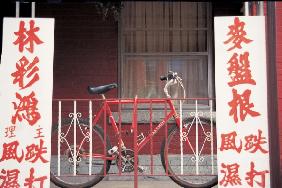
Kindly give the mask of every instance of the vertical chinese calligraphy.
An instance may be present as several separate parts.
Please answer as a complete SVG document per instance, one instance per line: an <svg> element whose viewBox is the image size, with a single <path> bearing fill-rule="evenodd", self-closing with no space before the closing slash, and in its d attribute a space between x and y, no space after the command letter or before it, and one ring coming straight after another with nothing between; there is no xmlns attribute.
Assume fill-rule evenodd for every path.
<svg viewBox="0 0 282 188"><path fill-rule="evenodd" d="M31 53L35 52L34 51L34 46L35 44L39 45L43 43L38 37L36 34L40 29L39 27L35 27L35 22L34 20L30 20L29 23L29 30L26 29L25 24L27 22L23 21L20 21L19 26L19 30L16 32L13 33L17 36L17 39L12 43L19 46L18 47L18 48L20 52L23 52L24 48L28 50ZM27 45L29 45L28 47L24 47Z"/></svg>
<svg viewBox="0 0 282 188"><path fill-rule="evenodd" d="M264 18L253 16L251 17L221 17L215 18L215 57L216 77L217 129L217 139L218 147L217 151L218 163L219 188L226 187L234 187L238 188L255 187L266 188L270 187L270 181L269 158L269 149L267 117L266 89L265 58L265 41L261 40L265 37L264 31Z"/></svg>
<svg viewBox="0 0 282 188"><path fill-rule="evenodd" d="M5 88L5 92L1 92L0 98L1 104L7 108L0 110L1 117L0 120L0 132L3 139L0 140L0 187L26 187L31 188L35 187L42 188L49 187L50 161L50 141L51 125L52 103L52 82L48 82L53 79L53 64L52 60L53 56L54 19L4 18L3 33L3 49L0 78L1 84L1 89Z"/></svg>
<svg viewBox="0 0 282 188"><path fill-rule="evenodd" d="M229 65L228 70L231 80L228 84L230 87L235 86L241 84L249 84L254 85L257 83L253 79L251 73L250 67L250 63L248 58L250 52L246 51L238 57L238 53L234 53L228 62ZM233 98L228 104L231 108L229 115L232 116L236 124L238 121L238 114L237 110L239 107L239 111L240 121L244 121L246 116L249 115L253 117L261 115L260 113L250 109L254 107L254 103L249 103L250 93L251 95L251 90L245 90L242 95L238 94L236 89L232 89L233 94ZM252 42L252 40L246 38L247 33L244 31L245 22L241 21L238 17L235 17L233 24L229 26L230 32L226 35L230 37L223 43L227 45L231 42L234 43L232 47L227 50L229 51L233 50L237 49L242 49L242 43L248 44Z"/></svg>

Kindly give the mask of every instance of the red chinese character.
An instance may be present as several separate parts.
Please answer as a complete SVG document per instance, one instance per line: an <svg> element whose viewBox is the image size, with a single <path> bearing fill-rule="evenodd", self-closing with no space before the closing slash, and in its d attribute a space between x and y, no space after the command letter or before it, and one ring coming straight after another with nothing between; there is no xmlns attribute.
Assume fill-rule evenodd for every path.
<svg viewBox="0 0 282 188"><path fill-rule="evenodd" d="M230 184L231 186L236 185L241 185L241 178L240 178L238 173L239 169L239 165L236 163L230 165L226 165L223 163L222 162L221 167L227 170L220 170L221 173L224 173L224 175L223 179L219 182L220 184L221 185L225 187L229 185Z"/></svg>
<svg viewBox="0 0 282 188"><path fill-rule="evenodd" d="M240 120L243 121L244 121L247 114L251 115L253 117L258 116L261 114L257 112L250 109L254 107L254 104L249 102L250 94L251 94L251 90L245 90L242 95L238 94L236 89L232 89L233 97L232 102L231 100L228 104L231 108L230 112L229 113L230 116L233 116L233 118L236 124L238 121L238 114L237 109L239 106Z"/></svg>
<svg viewBox="0 0 282 188"><path fill-rule="evenodd" d="M18 176L20 172L18 169L8 170L1 169L3 170L1 170L0 179L1 181L0 182L3 182L0 184L0 188L20 188L20 186L18 182Z"/></svg>
<svg viewBox="0 0 282 188"><path fill-rule="evenodd" d="M37 111L37 105L38 101L35 97L35 93L33 91L30 95L22 97L20 94L16 93L16 96L20 101L18 105L14 102L13 101L14 107L14 108L16 111L15 115L13 116L12 117L12 123L15 124L17 119L21 122L23 118L24 119L27 120L29 124L29 125L33 126L41 117L39 113Z"/></svg>
<svg viewBox="0 0 282 188"><path fill-rule="evenodd" d="M245 146L245 150L249 150L250 153L254 153L258 151L256 150L260 150L263 153L268 153L268 151L264 149L263 149L261 145L262 145L267 143L266 138L261 136L262 132L261 130L258 130L258 136L254 135L251 134L251 135L245 137L246 142Z"/></svg>
<svg viewBox="0 0 282 188"><path fill-rule="evenodd" d="M6 160L8 160L13 159L19 161L17 162L21 162L22 161L24 156L24 152L22 150L21 156L18 156L17 152L18 150L19 143L18 141L14 141L10 143L4 143L3 146L3 150L2 159L1 157L0 162Z"/></svg>
<svg viewBox="0 0 282 188"><path fill-rule="evenodd" d="M23 52L24 47L30 52L33 53L34 49L34 43L38 45L43 43L38 37L36 34L40 29L39 27L34 27L35 23L34 20L30 20L29 24L30 26L28 31L25 27L25 23L24 21L20 21L19 30L16 32L13 33L18 37L12 44L19 45L19 51L22 52ZM28 45L30 46L26 47L24 46Z"/></svg>
<svg viewBox="0 0 282 188"><path fill-rule="evenodd" d="M44 159L42 155L47 153L47 148L45 147L43 147L44 142L41 138L40 140L40 145L33 144L26 147L27 152L26 153L25 160L27 161L31 161L29 162L34 163L39 159L44 163L46 163L49 161L45 159Z"/></svg>
<svg viewBox="0 0 282 188"><path fill-rule="evenodd" d="M36 56L30 64L29 60L24 56L23 56L16 65L17 71L11 74L12 77L14 77L13 84L14 84L18 83L20 88L23 89L29 87L37 81L39 80L39 75L36 73L40 70L39 69L36 65L39 61L39 58L37 57Z"/></svg>
<svg viewBox="0 0 282 188"><path fill-rule="evenodd" d="M17 127L13 125L13 126L6 127L5 130L5 137L10 138L17 136L14 134L16 128Z"/></svg>
<svg viewBox="0 0 282 188"><path fill-rule="evenodd" d="M265 188L265 179L266 173L270 173L269 172L268 170L260 171L260 172L255 170L254 167L255 167L254 162L251 162L251 167L250 171L245 174L247 175L245 179L246 181L247 179L247 183L252 187L253 187L254 183L255 180L256 184L263 188ZM256 181L255 178L256 176L260 176L260 181Z"/></svg>
<svg viewBox="0 0 282 188"><path fill-rule="evenodd" d="M221 145L220 149L221 151L226 150L234 150L238 152L239 153L241 152L242 146L242 142L240 139L240 145L238 148L236 145L236 138L237 134L235 131L227 134L221 134Z"/></svg>
<svg viewBox="0 0 282 188"><path fill-rule="evenodd" d="M240 84L249 84L256 85L256 83L252 78L251 72L249 68L250 67L248 58L249 54L249 52L245 52L242 56L242 53L240 56L240 60L238 60L238 54L236 53L234 53L228 63L229 65L228 71L232 81L231 81L227 84L231 87Z"/></svg>
<svg viewBox="0 0 282 188"><path fill-rule="evenodd" d="M44 176L36 178L34 176L34 172L35 172L34 168L31 168L30 170L30 174L29 178L26 178L25 181L24 186L29 188L38 187L38 186L33 185L37 182L41 183L40 184L40 188L44 188L44 181L47 180L47 176Z"/></svg>
<svg viewBox="0 0 282 188"><path fill-rule="evenodd" d="M242 48L241 43L243 42L247 44L253 41L251 40L246 38L246 32L244 30L245 22L241 22L238 17L235 17L234 21L234 25L230 25L229 28L230 29L228 34L227 35L231 37L223 43L225 44L229 44L228 43L232 42L234 45L227 50L229 51L235 48L241 49Z"/></svg>
<svg viewBox="0 0 282 188"><path fill-rule="evenodd" d="M36 137L33 138L42 138L45 136L41 134L43 133L42 130L43 128L38 127L40 128L36 129L36 133L37 133Z"/></svg>

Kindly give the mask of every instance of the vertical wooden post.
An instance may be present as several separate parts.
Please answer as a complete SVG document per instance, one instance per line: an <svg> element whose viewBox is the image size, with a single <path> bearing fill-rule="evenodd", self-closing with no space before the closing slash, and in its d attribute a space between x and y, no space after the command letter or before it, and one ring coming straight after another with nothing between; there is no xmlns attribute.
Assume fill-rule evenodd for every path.
<svg viewBox="0 0 282 188"><path fill-rule="evenodd" d="M16 1L16 15L15 15L17 19L19 17L20 9L20 2L18 1Z"/></svg>
<svg viewBox="0 0 282 188"><path fill-rule="evenodd" d="M249 16L250 15L249 8L249 2L245 1L247 2L244 2L244 14L245 16Z"/></svg>
<svg viewBox="0 0 282 188"><path fill-rule="evenodd" d="M32 4L31 7L31 17L34 18L35 18L35 2L30 3Z"/></svg>
<svg viewBox="0 0 282 188"><path fill-rule="evenodd" d="M267 27L266 25L267 31L267 62L267 84L268 90L267 88L268 114L269 138L270 169L271 174L270 178L271 188L281 187L280 176L280 165L279 136L278 111L277 83L276 60L276 26L275 15L276 17L275 10L275 2L267 1L267 15L266 19Z"/></svg>
<svg viewBox="0 0 282 188"><path fill-rule="evenodd" d="M257 5L258 5L257 11L257 15L262 16L264 16L264 1L259 1Z"/></svg>

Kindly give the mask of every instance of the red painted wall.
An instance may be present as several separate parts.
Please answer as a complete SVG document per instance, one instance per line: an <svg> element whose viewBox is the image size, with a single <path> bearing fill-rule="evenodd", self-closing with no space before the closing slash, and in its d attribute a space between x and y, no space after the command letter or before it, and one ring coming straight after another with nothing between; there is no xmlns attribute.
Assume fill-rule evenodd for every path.
<svg viewBox="0 0 282 188"><path fill-rule="evenodd" d="M55 99L96 99L100 96L89 95L87 91L87 86L92 85L97 86L118 81L118 23L111 19L103 20L101 16L95 12L97 11L93 3L60 3L56 4L38 3L36 9L36 17L40 17L55 18L55 40L54 58L53 105L53 129L58 125L58 101ZM69 113L73 113L73 101L68 102L62 101L62 119L68 118ZM88 118L88 102L81 103L77 101L77 112L82 112L82 118ZM112 98L117 98L117 89L107 92L107 97ZM98 108L98 104L93 104L93 110Z"/></svg>
<svg viewBox="0 0 282 188"><path fill-rule="evenodd" d="M282 115L282 2L276 2L276 34L276 46L277 66L277 74L278 94L278 109L279 125L280 149L280 160L281 172L282 170L282 117L281 119Z"/></svg>
<svg viewBox="0 0 282 188"><path fill-rule="evenodd" d="M93 3L62 3L56 4L38 3L36 11L38 17L55 18L55 24L54 75L53 96L54 100L53 105L53 124L57 124L58 110L58 102L56 99L95 99L100 98L100 96L88 94L87 89L89 85L97 86L114 82L117 82L118 74L118 23L111 19L103 20L100 14L96 14L97 10ZM72 102L63 102L62 105L63 118L67 118L69 113L74 111ZM88 109L83 107L88 107L87 102L78 104L78 111L83 113L82 119L88 116ZM117 97L117 89L107 92L107 97L112 98Z"/></svg>
<svg viewBox="0 0 282 188"><path fill-rule="evenodd" d="M38 17L55 17L55 43L54 66L54 85L53 98L93 98L88 94L86 89L88 85L100 85L118 81L117 80L118 46L118 23L112 20L102 20L101 16L96 14L96 9L94 5L90 3L63 3L59 4L38 4L36 12ZM117 90L109 92L108 97L117 97Z"/></svg>

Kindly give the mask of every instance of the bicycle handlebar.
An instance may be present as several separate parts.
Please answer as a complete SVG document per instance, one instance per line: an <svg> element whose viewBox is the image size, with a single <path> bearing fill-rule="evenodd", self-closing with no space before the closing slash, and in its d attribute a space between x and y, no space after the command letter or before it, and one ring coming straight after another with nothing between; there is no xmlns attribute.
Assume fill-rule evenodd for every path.
<svg viewBox="0 0 282 188"><path fill-rule="evenodd" d="M183 91L183 96L184 94L183 98L185 98L185 89L183 85L182 80L178 75L177 72L169 71L167 76L161 76L160 79L161 81L165 81L166 79L166 85L164 87L164 92L167 97L167 98L171 98L171 97L168 92L168 87L169 87L178 83L181 87Z"/></svg>
<svg viewBox="0 0 282 188"><path fill-rule="evenodd" d="M177 72L169 71L167 76L160 76L160 80L163 81L167 80L168 81L172 79L176 79L177 75Z"/></svg>

